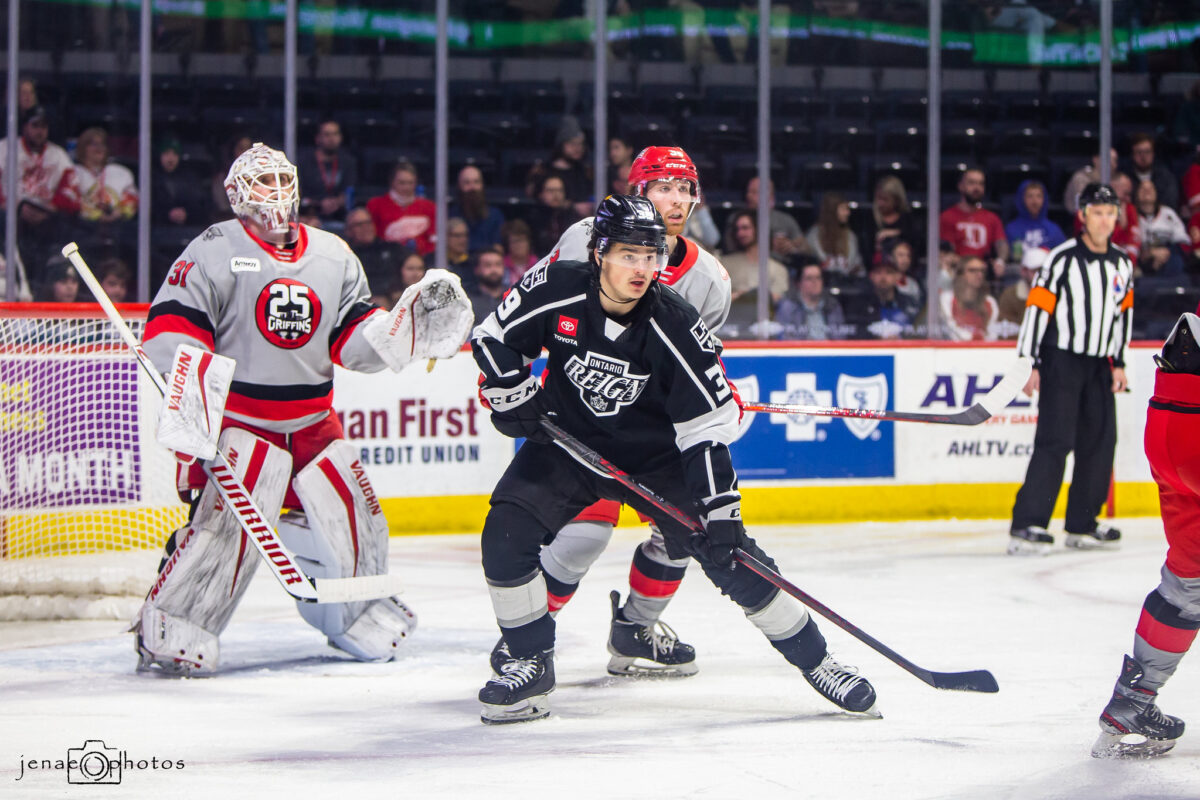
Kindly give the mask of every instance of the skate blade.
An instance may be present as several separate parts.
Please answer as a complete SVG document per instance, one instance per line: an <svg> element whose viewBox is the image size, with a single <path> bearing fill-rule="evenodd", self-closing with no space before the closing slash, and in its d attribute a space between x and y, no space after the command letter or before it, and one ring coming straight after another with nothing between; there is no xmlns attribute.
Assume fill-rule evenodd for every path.
<svg viewBox="0 0 1200 800"><path fill-rule="evenodd" d="M1125 734L1102 731L1093 746L1091 752L1092 757L1104 759L1144 759L1157 757L1165 754L1175 746L1177 739L1163 740L1149 739L1138 734ZM1127 736L1131 741L1126 741Z"/></svg>
<svg viewBox="0 0 1200 800"><path fill-rule="evenodd" d="M1011 556L1048 556L1051 552L1053 545L1046 543L1036 543L1014 537L1010 537L1006 553Z"/></svg>
<svg viewBox="0 0 1200 800"><path fill-rule="evenodd" d="M666 665L643 658L614 655L610 660L607 669L608 674L619 677L662 679L679 678L692 676L698 672L698 666L693 662L675 665Z"/></svg>
<svg viewBox="0 0 1200 800"><path fill-rule="evenodd" d="M883 715L879 709L877 703L873 703L871 707L861 712L847 711L847 713L858 716L875 719L882 719Z"/></svg>
<svg viewBox="0 0 1200 800"><path fill-rule="evenodd" d="M1065 541L1065 547L1080 550L1115 550L1120 549L1120 540L1105 541L1101 541L1087 535L1079 534L1068 534Z"/></svg>
<svg viewBox="0 0 1200 800"><path fill-rule="evenodd" d="M537 695L510 706L491 704L482 704L481 715L481 721L486 724L508 724L535 720L549 716L550 712L547 695Z"/></svg>

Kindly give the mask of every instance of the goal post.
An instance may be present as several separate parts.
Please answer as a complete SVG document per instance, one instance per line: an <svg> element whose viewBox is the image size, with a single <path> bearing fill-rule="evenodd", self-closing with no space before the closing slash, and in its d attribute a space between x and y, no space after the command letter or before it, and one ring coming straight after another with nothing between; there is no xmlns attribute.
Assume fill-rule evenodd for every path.
<svg viewBox="0 0 1200 800"><path fill-rule="evenodd" d="M0 619L119 618L132 616L152 582L162 543L186 519L187 509L175 493L175 460L154 441L153 431L160 398L97 304L0 304ZM145 325L146 305L120 305L120 312L139 338Z"/></svg>

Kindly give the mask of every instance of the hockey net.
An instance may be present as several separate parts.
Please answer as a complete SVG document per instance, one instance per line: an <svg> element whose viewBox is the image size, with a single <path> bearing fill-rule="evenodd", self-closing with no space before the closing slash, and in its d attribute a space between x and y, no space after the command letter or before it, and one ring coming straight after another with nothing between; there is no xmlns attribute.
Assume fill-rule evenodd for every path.
<svg viewBox="0 0 1200 800"><path fill-rule="evenodd" d="M99 307L91 304L0 304L0 620L132 618L153 580L162 545L171 532L186 520L187 509L175 493L175 459L156 443L153 434L160 398ZM120 306L122 315L139 338L145 323L146 306Z"/></svg>

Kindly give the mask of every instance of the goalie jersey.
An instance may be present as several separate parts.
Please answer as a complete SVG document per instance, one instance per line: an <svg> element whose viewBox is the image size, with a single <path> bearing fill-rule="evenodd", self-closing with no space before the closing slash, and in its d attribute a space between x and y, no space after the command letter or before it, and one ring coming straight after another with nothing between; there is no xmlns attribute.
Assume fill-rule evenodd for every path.
<svg viewBox="0 0 1200 800"><path fill-rule="evenodd" d="M505 297L498 309L477 326L472 336L473 353L490 386L512 386L525 379L543 347L549 351L544 391L561 427L629 473L638 474L677 464L682 456L690 491L698 499L737 491L727 446L737 435L738 411L717 356L718 344L695 309L673 291L654 283L630 314L619 323L608 317L601 307L593 265L585 262L562 261L533 267Z"/></svg>
<svg viewBox="0 0 1200 800"><path fill-rule="evenodd" d="M278 248L251 235L237 219L215 224L191 242L172 266L150 308L144 334L144 348L160 372L169 372L178 343L193 344L236 360L236 367L226 407L226 416L273 432L295 432L327 416L332 407L334 364L362 372L377 372L386 366L362 335L363 324L375 313L385 313L370 303L370 291L360 262L340 237L301 224L297 245L290 249Z"/></svg>
<svg viewBox="0 0 1200 800"><path fill-rule="evenodd" d="M711 332L717 332L728 316L731 304L731 284L728 273L715 257L691 241L678 235L675 248L670 254L667 266L659 277L659 283L670 287L697 309ZM588 248L592 233L592 218L588 217L574 224L565 231L553 251L536 264L534 268L559 261L587 261L589 257Z"/></svg>

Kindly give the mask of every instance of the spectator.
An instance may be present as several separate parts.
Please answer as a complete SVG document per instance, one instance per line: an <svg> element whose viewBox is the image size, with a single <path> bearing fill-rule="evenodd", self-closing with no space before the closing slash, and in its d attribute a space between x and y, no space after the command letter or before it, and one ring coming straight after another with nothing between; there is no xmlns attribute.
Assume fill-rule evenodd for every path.
<svg viewBox="0 0 1200 800"><path fill-rule="evenodd" d="M780 302L775 311L775 322L782 326L782 338L805 340L836 340L845 338L847 331L843 311L837 299L824 291L824 272L819 265L810 263L800 267L799 277L794 286Z"/></svg>
<svg viewBox="0 0 1200 800"><path fill-rule="evenodd" d="M1068 212L1074 216L1078 210L1078 197L1083 188L1088 184L1100 180L1100 155L1098 153L1092 156L1091 163L1081 168L1071 175L1065 190L1063 202ZM1117 152L1114 147L1110 152L1110 175L1115 173L1118 168L1118 157Z"/></svg>
<svg viewBox="0 0 1200 800"><path fill-rule="evenodd" d="M1004 227L1007 238L1011 245L1011 257L1018 262L1022 261L1024 250L1028 248L1042 248L1049 250L1064 242L1066 238L1060 227L1048 219L1045 186L1039 180L1025 180L1018 187L1013 201L1018 215Z"/></svg>
<svg viewBox="0 0 1200 800"><path fill-rule="evenodd" d="M138 193L134 175L127 167L109 161L108 134L103 128L91 127L80 133L77 143L78 168L76 172L81 194L80 218L86 222L111 223L133 219L138 207Z"/></svg>
<svg viewBox="0 0 1200 800"><path fill-rule="evenodd" d="M1009 249L1002 222L996 214L981 207L986 190L986 178L982 169L976 167L965 170L960 178L958 186L960 199L958 203L942 212L939 222L940 239L951 242L959 256L979 256L991 259L991 266L997 279L1003 276Z"/></svg>
<svg viewBox="0 0 1200 800"><path fill-rule="evenodd" d="M519 218L505 222L501 227L500 235L505 254L504 259L506 273L505 286L513 286L540 258L532 250L531 234L528 224Z"/></svg>
<svg viewBox="0 0 1200 800"><path fill-rule="evenodd" d="M45 265L52 252L69 234L70 228L80 209L80 190L73 163L63 148L49 141L49 126L44 108L38 104L20 116L17 162L18 180L18 244L23 264ZM8 140L0 141L0 208L8 208L3 192L3 171L6 164ZM37 274L31 274L30 279L36 284L41 283Z"/></svg>
<svg viewBox="0 0 1200 800"><path fill-rule="evenodd" d="M301 212L317 216L323 224L333 221L344 221L347 215L347 209L353 206L353 193L358 180L357 159L342 147L343 137L339 122L327 117L319 123L314 139L315 149L310 152L302 152L296 165L300 182Z"/></svg>
<svg viewBox="0 0 1200 800"><path fill-rule="evenodd" d="M445 251L446 263L442 265L433 264L433 254L426 256L426 262L427 268L440 266L458 274L466 288L474 279L470 258L469 241L469 227L465 221L457 217L450 217L446 223L446 246Z"/></svg>
<svg viewBox="0 0 1200 800"><path fill-rule="evenodd" d="M18 114L24 114L39 104L36 83L32 78L24 77L19 79L18 88Z"/></svg>
<svg viewBox="0 0 1200 800"><path fill-rule="evenodd" d="M586 160L586 138L578 121L573 115L563 115L556 135L554 152L548 162L540 162L534 166L527 179L527 191L537 198L541 193L546 178L554 175L561 179L566 204L574 206L577 219L592 213L595 204L590 200L593 190L591 169Z"/></svg>
<svg viewBox="0 0 1200 800"><path fill-rule="evenodd" d="M102 288L110 300L114 303L121 303L128 302L130 298L133 273L123 260L114 257L104 259L97 264L95 273Z"/></svg>
<svg viewBox="0 0 1200 800"><path fill-rule="evenodd" d="M212 213L212 222L224 221L234 216L224 185L225 179L232 164L240 155L253 146L254 142L249 136L242 134L235 134L226 144L223 150L224 162L218 165L210 180L210 197L208 205Z"/></svg>
<svg viewBox="0 0 1200 800"><path fill-rule="evenodd" d="M1159 203L1171 209L1179 208L1179 181L1169 168L1156 161L1155 138L1151 133L1136 133L1130 137L1130 161L1127 172L1136 185L1145 180L1151 180L1155 187Z"/></svg>
<svg viewBox="0 0 1200 800"><path fill-rule="evenodd" d="M731 287L731 298L734 302L743 295L759 287L759 246L757 232L757 211L741 210L731 215L732 230L736 249L726 252L720 261L730 275ZM789 287L788 270L779 261L769 257L767 262L770 299L772 307L779 303Z"/></svg>
<svg viewBox="0 0 1200 800"><path fill-rule="evenodd" d="M1198 144L1192 162L1187 169L1181 179L1181 186L1183 201L1186 205L1186 212L1190 215L1200 211L1200 144Z"/></svg>
<svg viewBox="0 0 1200 800"><path fill-rule="evenodd" d="M401 264L410 252L399 245L380 239L377 235L372 217L366 209L360 206L347 212L345 220L344 239L361 262L372 294L372 303L391 309L402 292L401 277Z"/></svg>
<svg viewBox="0 0 1200 800"><path fill-rule="evenodd" d="M628 178L632 167L627 166L609 166L609 192L612 194L624 194L628 192Z"/></svg>
<svg viewBox="0 0 1200 800"><path fill-rule="evenodd" d="M957 274L959 265L961 260L949 242L941 241L939 245L939 260L938 287L939 291L952 288L954 279Z"/></svg>
<svg viewBox="0 0 1200 800"><path fill-rule="evenodd" d="M474 277L474 284L467 292L473 307L476 325L482 323L498 306L505 293L503 256L498 246L479 251L475 254L473 271Z"/></svg>
<svg viewBox="0 0 1200 800"><path fill-rule="evenodd" d="M413 252L406 256L401 264L400 273L400 284L399 291L401 294L404 290L420 281L425 275L426 271L426 267L424 259L420 254Z"/></svg>
<svg viewBox="0 0 1200 800"><path fill-rule="evenodd" d="M863 255L864 262L872 262L881 251L884 240L898 238L912 243L922 240L919 222L914 216L902 181L896 175L886 175L878 180L873 193L872 214L867 217L860 237L860 251Z"/></svg>
<svg viewBox="0 0 1200 800"><path fill-rule="evenodd" d="M912 269L914 262L912 245L904 239L894 238L883 240L880 258L890 259L900 274L897 284L897 292L907 296L919 307L924 307L925 301L925 291L920 278L912 273Z"/></svg>
<svg viewBox="0 0 1200 800"><path fill-rule="evenodd" d="M794 255L810 255L812 250L802 233L799 225L795 218L782 210L775 208L776 199L773 181L768 183L769 225L770 229L771 257L785 264ZM758 207L759 181L756 175L747 182L745 197L746 203L744 210L756 212ZM732 214L726 224L724 239L726 252L732 251L738 248L733 228Z"/></svg>
<svg viewBox="0 0 1200 800"><path fill-rule="evenodd" d="M831 272L846 277L859 277L865 273L856 238L849 227L850 207L843 195L837 192L826 192L823 196L817 222L808 231L807 238L824 272Z"/></svg>
<svg viewBox="0 0 1200 800"><path fill-rule="evenodd" d="M1159 201L1156 185L1152 180L1143 179L1137 187L1136 200L1141 238L1139 256L1136 263L1141 275L1182 276L1185 264L1184 248L1191 249L1191 241L1181 219L1175 211Z"/></svg>
<svg viewBox="0 0 1200 800"><path fill-rule="evenodd" d="M60 254L54 254L45 262L45 266L42 272L42 280L35 294L35 300L39 302L47 302L66 303L77 302L80 286L79 278L74 268L67 259Z"/></svg>
<svg viewBox="0 0 1200 800"><path fill-rule="evenodd" d="M891 259L881 258L872 264L868 274L871 289L847 315L856 327L857 338L891 340L915 335L917 321L922 309L907 296L897 292L900 273Z"/></svg>
<svg viewBox="0 0 1200 800"><path fill-rule="evenodd" d="M1019 332L1020 326L1023 320L1030 290L1039 271L1047 259L1049 250L1039 247L1030 247L1023 251L1018 281L1005 288L998 301L999 315L996 327L998 339L1015 339Z"/></svg>
<svg viewBox="0 0 1200 800"><path fill-rule="evenodd" d="M987 265L980 256L968 256L962 260L952 288L941 292L939 299L942 320L947 338L953 341L975 341L994 340L998 337L995 328L999 315L998 302L989 294L987 279Z"/></svg>
<svg viewBox="0 0 1200 800"><path fill-rule="evenodd" d="M608 145L609 167L613 169L625 168L627 174L632 165L635 154L635 150L626 138L620 136L611 136ZM619 193L626 193L624 189Z"/></svg>
<svg viewBox="0 0 1200 800"><path fill-rule="evenodd" d="M158 148L158 159L153 170L152 183L152 220L155 225L196 226L207 222L206 198L194 175L181 166L181 146L178 139L169 136L161 141Z"/></svg>
<svg viewBox="0 0 1200 800"><path fill-rule="evenodd" d="M529 221L533 236L534 254L546 254L552 251L567 228L580 219L572 204L568 201L562 178L555 174L547 174L540 179L536 187L536 195L537 203L529 213Z"/></svg>
<svg viewBox="0 0 1200 800"><path fill-rule="evenodd" d="M436 207L432 201L416 195L418 176L417 168L408 160L400 160L389 170L389 193L368 199L367 208L374 221L377 233L384 240L401 244L414 249L423 256L435 251L436 231Z"/></svg>
<svg viewBox="0 0 1200 800"><path fill-rule="evenodd" d="M469 251L477 251L500 244L500 231L504 221L504 216L498 208L487 204L483 174L477 166L467 165L460 170L457 177L457 196L448 213L452 217L459 217L465 221L469 230Z"/></svg>
<svg viewBox="0 0 1200 800"><path fill-rule="evenodd" d="M706 249L714 250L721 244L721 234L713 218L709 207L705 204L699 202L692 205L692 210L685 224L683 235L688 239L703 245Z"/></svg>

